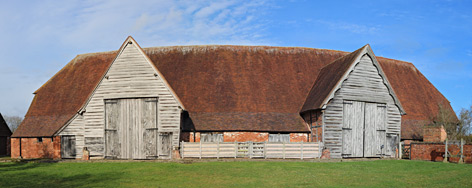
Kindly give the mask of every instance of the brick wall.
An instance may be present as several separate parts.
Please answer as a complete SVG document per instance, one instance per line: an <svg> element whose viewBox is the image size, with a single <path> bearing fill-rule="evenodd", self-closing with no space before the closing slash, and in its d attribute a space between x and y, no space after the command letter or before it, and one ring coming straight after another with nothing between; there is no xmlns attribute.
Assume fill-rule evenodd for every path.
<svg viewBox="0 0 472 188"><path fill-rule="evenodd" d="M447 134L443 126L425 126L423 130L423 141L426 142L442 142L446 140Z"/></svg>
<svg viewBox="0 0 472 188"><path fill-rule="evenodd" d="M57 159L61 158L60 151L60 136L49 138L42 138L42 142L38 142L38 138L21 138L21 156L23 159L40 158L50 158ZM11 138L11 158L20 158L20 138Z"/></svg>
<svg viewBox="0 0 472 188"><path fill-rule="evenodd" d="M269 132L224 132L223 135L223 141L226 142L245 142L249 141L256 142L264 142L268 141L269 136ZM181 141L188 142L200 142L200 132L192 133L194 132L183 132L181 135ZM308 140L308 133L290 133L290 141L293 142L307 142Z"/></svg>
<svg viewBox="0 0 472 188"><path fill-rule="evenodd" d="M411 143L411 160L416 160L439 161L443 161L443 157L445 152L445 145L442 143ZM464 150L464 162L468 163L472 163L472 145L465 145L463 146ZM449 151L451 155L455 155L459 154L460 150L460 146L456 145L448 145L448 151ZM447 160L450 162L457 162L459 161L459 157L452 157Z"/></svg>

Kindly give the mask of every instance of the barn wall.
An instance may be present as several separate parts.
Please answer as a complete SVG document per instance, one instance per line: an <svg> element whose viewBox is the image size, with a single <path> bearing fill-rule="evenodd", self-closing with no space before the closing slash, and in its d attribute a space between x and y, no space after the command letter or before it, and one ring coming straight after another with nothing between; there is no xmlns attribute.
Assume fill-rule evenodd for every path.
<svg viewBox="0 0 472 188"><path fill-rule="evenodd" d="M104 100L115 98L129 98L158 97L158 132L173 132L172 145L177 147L179 145L180 129L180 118L181 110L177 101L167 87L162 79L157 76L156 72L139 51L135 44L125 44L127 45L112 65L101 82L98 87L92 95L90 101L86 106L84 116L78 115L59 135L76 135L77 140L76 145L76 151L81 151L85 145L89 150L91 157L104 157L104 129L105 125L104 114ZM78 154L77 158L82 157Z"/></svg>
<svg viewBox="0 0 472 188"><path fill-rule="evenodd" d="M336 91L334 97L327 105L324 114L324 144L330 151L332 158L341 158L342 146L343 105L343 100L352 100L359 101L383 103L387 104L387 135L394 134L400 135L401 125L401 116L399 108L394 103L393 98L390 94L380 75L378 70L374 65L372 59L365 54L361 59L359 63L355 66L353 70L343 82L340 89Z"/></svg>
<svg viewBox="0 0 472 188"><path fill-rule="evenodd" d="M46 138L42 138L42 142L38 142L38 138L11 138L11 158L20 158L20 139L21 141L21 156L23 159L40 158L50 158L57 159L61 158L60 151L60 138L61 137L57 136L52 138L50 137Z"/></svg>
<svg viewBox="0 0 472 188"><path fill-rule="evenodd" d="M250 141L255 142L267 142L269 139L269 133L267 132L223 132L223 141L226 142L246 142ZM200 132L183 132L182 135L181 141L188 142L200 142ZM293 142L307 142L309 134L307 133L289 133L290 135L290 141Z"/></svg>

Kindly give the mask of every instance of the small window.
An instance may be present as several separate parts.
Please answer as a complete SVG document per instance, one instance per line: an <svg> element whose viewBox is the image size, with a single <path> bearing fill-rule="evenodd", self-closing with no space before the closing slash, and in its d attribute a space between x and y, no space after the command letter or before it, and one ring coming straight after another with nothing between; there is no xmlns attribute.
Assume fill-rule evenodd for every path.
<svg viewBox="0 0 472 188"><path fill-rule="evenodd" d="M37 142L41 143L43 141L42 138L43 137L38 137L37 140Z"/></svg>
<svg viewBox="0 0 472 188"><path fill-rule="evenodd" d="M223 142L223 134L221 133L202 133L201 132L200 137L201 142Z"/></svg>
<svg viewBox="0 0 472 188"><path fill-rule="evenodd" d="M284 143L290 142L290 135L288 134L282 134L278 133L280 134L269 134L269 142L286 142Z"/></svg>

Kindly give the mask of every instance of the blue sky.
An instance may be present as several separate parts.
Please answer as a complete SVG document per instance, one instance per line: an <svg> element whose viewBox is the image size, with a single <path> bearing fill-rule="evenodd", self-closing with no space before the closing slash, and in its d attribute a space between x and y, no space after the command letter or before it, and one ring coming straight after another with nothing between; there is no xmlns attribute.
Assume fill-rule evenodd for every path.
<svg viewBox="0 0 472 188"><path fill-rule="evenodd" d="M0 46L0 110L1 114L24 116L33 98L31 94L78 54L102 51L117 50L128 35L132 35L142 47L178 45L215 44L295 46L353 51L368 43L371 45L376 55L411 62L449 99L453 108L457 112L472 105L472 13L472 3L467 1L356 1L253 1L233 0L211 1L176 1L168 0L146 1L137 0L131 1L44 1L0 1L0 34L3 40Z"/></svg>

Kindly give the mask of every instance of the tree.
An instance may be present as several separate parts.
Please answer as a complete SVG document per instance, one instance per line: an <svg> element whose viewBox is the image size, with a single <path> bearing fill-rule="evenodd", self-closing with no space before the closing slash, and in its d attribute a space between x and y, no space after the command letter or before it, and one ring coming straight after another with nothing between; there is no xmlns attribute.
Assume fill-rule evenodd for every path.
<svg viewBox="0 0 472 188"><path fill-rule="evenodd" d="M472 136L471 132L472 128L472 104L469 109L462 109L459 116L459 121L458 129L461 133L461 137L465 139L467 142L471 142L472 140Z"/></svg>
<svg viewBox="0 0 472 188"><path fill-rule="evenodd" d="M439 105L439 109L437 115L433 119L433 125L439 126L443 125L446 131L448 139L453 140L457 140L464 139L467 141L472 141L471 138L472 122L472 106L468 109L462 109L459 115L459 120L457 117L452 111L446 108L443 105Z"/></svg>
<svg viewBox="0 0 472 188"><path fill-rule="evenodd" d="M14 132L23 120L23 118L19 116L11 116L5 115L4 118L11 131Z"/></svg>

